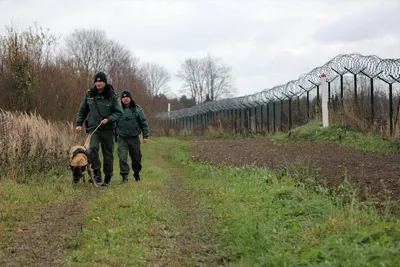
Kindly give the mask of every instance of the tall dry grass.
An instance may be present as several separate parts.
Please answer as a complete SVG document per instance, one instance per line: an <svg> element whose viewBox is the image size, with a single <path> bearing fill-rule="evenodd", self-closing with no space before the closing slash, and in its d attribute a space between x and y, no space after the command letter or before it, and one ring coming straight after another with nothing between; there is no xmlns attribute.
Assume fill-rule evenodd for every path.
<svg viewBox="0 0 400 267"><path fill-rule="evenodd" d="M365 91L361 91L356 102L352 94L346 94L343 102L336 98L330 103L330 121L345 126L350 127L358 131L367 132L379 132L383 138L389 138L400 139L400 125L399 121L400 109L400 96L396 94L393 98L393 116L392 120L393 126L393 132L390 136L389 105L387 96L381 92L376 92L374 95L374 113L372 116L372 109L370 103L370 94Z"/></svg>
<svg viewBox="0 0 400 267"><path fill-rule="evenodd" d="M28 114L20 112L13 112L5 111L0 109L0 179L11 178L18 182L28 182L30 177L35 174L48 171L56 166L66 163L68 158L68 152L71 145L82 143L82 137L74 134L74 127L72 123L51 122L36 114Z"/></svg>

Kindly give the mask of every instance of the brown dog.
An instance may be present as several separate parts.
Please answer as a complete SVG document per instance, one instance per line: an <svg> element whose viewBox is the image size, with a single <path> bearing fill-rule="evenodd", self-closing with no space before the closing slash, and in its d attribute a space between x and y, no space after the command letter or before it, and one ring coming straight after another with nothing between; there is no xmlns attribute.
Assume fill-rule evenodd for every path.
<svg viewBox="0 0 400 267"><path fill-rule="evenodd" d="M73 146L70 150L70 155L71 161L70 166L72 173L72 181L73 183L77 183L81 180L86 183L85 174L86 169L90 177L89 178L92 182L94 181L89 159L89 152L82 146ZM96 186L98 184L94 183L92 183Z"/></svg>

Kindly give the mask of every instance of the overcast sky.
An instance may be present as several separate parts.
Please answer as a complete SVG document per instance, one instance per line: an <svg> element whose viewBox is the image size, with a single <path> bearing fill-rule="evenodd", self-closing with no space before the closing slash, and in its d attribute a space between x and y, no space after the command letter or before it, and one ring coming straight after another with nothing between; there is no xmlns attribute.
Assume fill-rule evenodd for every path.
<svg viewBox="0 0 400 267"><path fill-rule="evenodd" d="M0 0L0 34L5 33L5 26L12 24L22 30L37 23L41 26L49 29L51 33L63 37L71 33L75 29L90 29L95 28L104 30L109 38L119 42L128 48L141 61L157 63L166 67L172 74L176 74L182 62L188 57L201 57L210 54L221 59L233 68L233 75L236 80L237 96L247 95L288 82L324 63L339 54L357 52L364 54L374 54L384 58L400 58L400 0L317 0L312 1L302 0L191 0L124 1L120 0L96 1L55 0L49 1ZM179 94L180 82L174 77L170 85L174 93Z"/></svg>

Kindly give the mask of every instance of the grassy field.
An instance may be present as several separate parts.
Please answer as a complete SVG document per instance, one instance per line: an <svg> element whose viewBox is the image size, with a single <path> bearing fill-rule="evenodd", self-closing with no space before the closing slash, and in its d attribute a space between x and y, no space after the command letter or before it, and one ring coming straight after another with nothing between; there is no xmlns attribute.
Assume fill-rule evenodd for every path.
<svg viewBox="0 0 400 267"><path fill-rule="evenodd" d="M273 173L265 169L249 167L244 168L220 167L193 161L187 150L189 142L170 138L157 138L143 145L144 163L143 180L137 184L131 179L127 185L119 185L120 179L117 167L110 188L98 190L87 184L72 185L67 167L53 170L27 184L18 184L10 179L3 179L0 191L1 215L0 226L3 230L0 234L0 265L31 265L40 263L44 265L97 266L212 266L223 264L231 266L400 266L400 222L388 211L379 217L374 207L367 202L359 203L353 196L352 187L342 184L334 197L313 178L301 172L287 175ZM51 211L52 216L45 216L46 211ZM116 156L114 166L118 166Z"/></svg>
<svg viewBox="0 0 400 267"><path fill-rule="evenodd" d="M207 189L209 194L203 197L210 207L220 218L218 226L224 233L224 242L229 249L233 265L243 266L266 265L281 266L285 265L296 266L320 265L327 266L395 266L400 262L400 258L397 253L400 243L400 225L398 220L390 217L383 218L378 216L374 208L366 203L360 203L353 198L352 190L349 186L343 185L340 193L334 197L327 194L326 190L313 182L312 177L302 177L278 176L264 169L248 168L220 168L191 162L185 151L183 144L175 150L173 155L174 161L185 166L190 166L192 173L198 176L191 179L191 187L196 188Z"/></svg>

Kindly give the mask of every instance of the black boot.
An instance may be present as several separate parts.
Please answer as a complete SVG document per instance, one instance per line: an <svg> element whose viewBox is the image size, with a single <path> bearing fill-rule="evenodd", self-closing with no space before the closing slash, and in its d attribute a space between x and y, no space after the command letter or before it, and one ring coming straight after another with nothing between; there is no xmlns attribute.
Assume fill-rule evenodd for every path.
<svg viewBox="0 0 400 267"><path fill-rule="evenodd" d="M121 184L129 183L128 182L128 175L124 174L123 176L122 174L122 179Z"/></svg>
<svg viewBox="0 0 400 267"><path fill-rule="evenodd" d="M102 181L101 170L99 169L95 169L94 172L94 179L96 183L102 183Z"/></svg>
<svg viewBox="0 0 400 267"><path fill-rule="evenodd" d="M111 179L111 176L109 175L105 175L104 183L100 186L104 187L108 187Z"/></svg>
<svg viewBox="0 0 400 267"><path fill-rule="evenodd" d="M134 175L135 181L137 182L141 180L140 177L139 173L137 172L135 172Z"/></svg>

